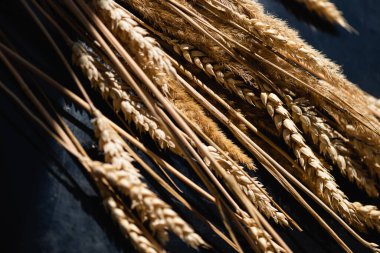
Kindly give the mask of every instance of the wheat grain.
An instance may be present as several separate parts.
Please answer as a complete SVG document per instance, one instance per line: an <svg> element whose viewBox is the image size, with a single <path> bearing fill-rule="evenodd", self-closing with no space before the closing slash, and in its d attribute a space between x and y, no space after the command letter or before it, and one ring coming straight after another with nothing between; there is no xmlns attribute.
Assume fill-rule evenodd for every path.
<svg viewBox="0 0 380 253"><path fill-rule="evenodd" d="M255 239L259 247L262 252L285 252L285 250L275 242L274 242L269 234L264 230L260 228L255 220L252 218L245 212L241 210L238 210L237 215L238 217L242 222L248 230L249 234Z"/></svg>
<svg viewBox="0 0 380 253"><path fill-rule="evenodd" d="M142 220L149 219L151 229L157 233L161 241L166 242L168 239L168 229L178 236L189 245L194 248L207 245L199 235L195 233L191 226L184 221L176 212L172 210L170 206L163 201L153 192L149 188L142 180L142 176L138 170L132 164L133 160L122 145L126 145L119 135L112 129L107 121L101 115L93 120L96 134L99 138L99 148L105 153L105 160L112 166L104 167L98 167L95 173L103 176L112 184L118 187L125 195L129 196L132 202L131 206L138 211L139 215Z"/></svg>
<svg viewBox="0 0 380 253"><path fill-rule="evenodd" d="M369 109L371 110L376 117L380 120L380 99L379 99L368 94L367 93L368 105Z"/></svg>

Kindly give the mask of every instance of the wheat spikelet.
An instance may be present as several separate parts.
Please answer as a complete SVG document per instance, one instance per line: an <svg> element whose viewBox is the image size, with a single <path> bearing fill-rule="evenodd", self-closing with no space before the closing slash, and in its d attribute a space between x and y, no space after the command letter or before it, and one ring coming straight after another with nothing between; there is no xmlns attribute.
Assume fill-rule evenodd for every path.
<svg viewBox="0 0 380 253"><path fill-rule="evenodd" d="M108 122L101 115L93 121L96 134L99 138L99 148L105 153L105 160L110 166L99 167L93 172L104 177L112 184L118 187L118 189L131 199L132 203L132 207L136 209L139 215L142 220L149 219L151 229L158 234L161 241L166 242L168 239L167 231L170 230L190 246L197 249L198 247L207 245L199 235L195 233L191 226L184 221L176 212L172 210L170 206L163 201L153 192L149 188L142 180L142 176L138 170L132 164L133 159L125 150L123 145L126 145L122 139L118 135L110 126Z"/></svg>
<svg viewBox="0 0 380 253"><path fill-rule="evenodd" d="M376 183L368 174L359 163L350 158L353 156L353 152L346 144L348 141L330 126L323 118L319 116L315 109L311 106L306 98L299 98L294 100L291 96L286 96L286 102L289 108L291 108L293 118L295 122L300 124L304 132L310 136L314 144L318 145L321 153L328 158L338 167L342 174L348 178L351 182L355 182L359 188L365 190L368 195L373 197L377 197L380 194L376 188Z"/></svg>
<svg viewBox="0 0 380 253"><path fill-rule="evenodd" d="M363 205L359 202L354 202L353 205L356 209L359 217L369 228L376 229L379 233L380 231L380 211L376 206L370 205Z"/></svg>
<svg viewBox="0 0 380 253"><path fill-rule="evenodd" d="M368 102L369 100L368 106L369 108L378 119L380 120L380 99L379 99L368 94L367 93Z"/></svg>
<svg viewBox="0 0 380 253"><path fill-rule="evenodd" d="M74 63L80 67L82 71L89 80L92 86L97 88L104 98L110 98L112 101L113 107L116 112L121 110L126 120L134 122L141 131L149 132L150 136L159 144L161 148L173 148L174 144L171 140L170 136L160 129L154 117L149 114L140 100L133 92L133 91L123 84L111 69L107 69L103 66L95 59L95 55L87 48L83 44L78 42L72 46L73 58Z"/></svg>
<svg viewBox="0 0 380 253"><path fill-rule="evenodd" d="M329 22L338 24L349 31L353 31L355 30L351 27L343 16L341 11L339 11L335 5L336 4L334 4L328 0L295 0L303 4L310 10L317 13L320 16L324 18L329 21Z"/></svg>

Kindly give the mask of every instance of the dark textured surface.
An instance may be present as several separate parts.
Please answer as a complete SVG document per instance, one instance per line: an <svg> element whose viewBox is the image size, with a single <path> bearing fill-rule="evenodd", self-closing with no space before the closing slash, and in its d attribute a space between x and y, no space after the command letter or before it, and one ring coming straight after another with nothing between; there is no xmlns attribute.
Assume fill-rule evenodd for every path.
<svg viewBox="0 0 380 253"><path fill-rule="evenodd" d="M0 246L6 248L2 252L134 252L128 241L124 240L103 209L102 205L81 169L66 152L41 132L4 94L0 93L0 183L2 197L0 230L3 230ZM290 0L261 0L270 12L288 21L291 26L299 30L304 39L344 67L344 72L348 78L372 94L380 96L380 48L380 3L376 0L352 1L335 0L336 4L344 13L350 23L360 32L359 36L348 33L341 29L331 26L317 17L306 14L303 7ZM66 73L42 35L16 1L0 1L0 28L18 50L28 58L56 78L63 82L69 81ZM303 233L281 229L279 231L295 252L339 252L340 248L336 244L305 211L263 171L258 175L278 202L304 229ZM92 138L89 119L86 114L55 94L52 94L56 104L62 108L75 133L90 153L97 155ZM321 212L332 226L336 230L355 252L363 252L363 248L332 220ZM20 94L16 83L1 64L0 79ZM352 198L369 203L367 199L348 183L343 183L343 188ZM177 240L173 240L169 246L171 252L191 251ZM193 195L191 199L194 205L199 205L210 217L215 216L215 210L208 208ZM211 237L207 228L194 220L195 226L206 239L215 242L216 239ZM176 165L192 178L191 171L187 171L180 159L172 158ZM33 84L40 84L39 79L24 77ZM377 239L378 234L365 235L372 240ZM182 214L187 211L173 203ZM214 251L229 251L221 246ZM165 199L165 194L160 192Z"/></svg>

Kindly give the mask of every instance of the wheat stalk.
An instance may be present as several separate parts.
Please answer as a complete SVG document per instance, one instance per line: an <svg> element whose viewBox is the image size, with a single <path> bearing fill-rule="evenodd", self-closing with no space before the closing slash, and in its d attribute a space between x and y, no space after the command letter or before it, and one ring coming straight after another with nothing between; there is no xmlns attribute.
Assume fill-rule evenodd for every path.
<svg viewBox="0 0 380 253"><path fill-rule="evenodd" d="M266 104L268 96L275 101L282 103L280 99L273 93L269 94L265 92L261 92L262 101L271 116L274 117L276 128L280 130L284 127L284 132L283 136L286 143L292 147L297 158L300 164L303 168L309 168L307 171L309 177L316 177L318 186L315 189L319 196L336 211L342 215L350 224L352 224L358 228L363 230L365 229L363 223L367 223L367 226L372 227L376 224L375 219L368 220L364 215L357 216L360 220L359 222L356 218L357 208L354 207L352 203L348 201L344 193L338 189L338 187L333 178L314 154L314 153L306 144L302 136L298 131L294 123L290 118L290 115L285 108L281 106L279 108ZM197 53L197 56L204 56L199 58L200 62L205 55L204 53ZM279 119L283 116L287 116L283 120L287 119L285 123ZM311 187L314 183L307 179L306 181ZM212 65L212 61L208 60L206 62ZM280 114L275 117L275 112ZM190 48L187 44L184 48ZM187 54L188 58L192 54ZM259 87L263 90L263 85ZM207 73L204 68L202 69ZM300 144L302 146L296 146ZM364 210L367 210L362 206Z"/></svg>
<svg viewBox="0 0 380 253"><path fill-rule="evenodd" d="M153 192L149 188L142 180L142 176L138 170L132 164L133 159L125 150L123 145L126 145L119 135L112 129L107 121L103 117L99 116L93 121L96 134L99 138L99 148L105 153L105 161L113 165L106 168L98 168L95 172L105 177L121 191L131 199L132 203L132 207L138 211L139 215L142 220L149 219L151 229L157 233L161 241L166 242L168 239L168 229L178 236L189 245L194 248L207 245L199 235L195 233L191 226L184 221L170 206L163 201Z"/></svg>
<svg viewBox="0 0 380 253"><path fill-rule="evenodd" d="M339 133L330 126L318 113L310 104L306 98L300 98L293 100L292 96L286 96L285 101L289 108L291 108L293 118L295 122L302 126L303 131L310 136L314 144L319 146L320 151L323 155L331 160L339 169L342 175L346 176L350 181L356 183L358 187L366 191L367 194L372 197L377 197L379 193L376 187L376 183L368 174L360 164L352 159L353 152L347 144L348 141Z"/></svg>
<svg viewBox="0 0 380 253"><path fill-rule="evenodd" d="M345 84L343 90L346 91L345 96L346 101L355 101L355 109L342 99L334 95L339 90L324 81L325 85L320 85L324 83L316 79L304 74L308 80L297 79L297 86L307 92L313 89L314 102L316 102L333 116L340 126L348 135L377 145L378 135L374 129L377 124L368 114L372 114L367 107L365 99L361 99L362 92L355 87L351 89ZM166 9L162 8L162 6L155 1L136 0L128 1L128 5L137 10L147 19L167 33L185 42L201 49L217 61L231 67L231 59L220 46L220 44L215 44L209 37L219 37L219 34L209 34L206 36L199 36L195 29L189 26L184 19L176 17ZM217 26L216 30L220 29L231 38L241 39L240 43L247 46L247 41L252 41L252 37L250 38L239 30L234 30L223 24L221 26ZM285 82L281 80L280 83L289 85L294 82L293 77ZM184 5L191 11L195 12L190 5L184 1L179 2ZM283 71L292 73L300 70L292 69L288 67ZM239 74L244 73L244 68L239 72L235 72ZM233 64L234 67L241 68L238 64ZM183 27L184 30L179 30L175 27ZM272 75L273 70L270 70L268 75ZM313 85L306 84L310 81ZM352 96L352 94L358 94L358 96ZM224 16L220 19L225 20ZM276 64L279 61L275 59ZM289 77L288 73L285 77ZM226 47L222 47L227 50ZM365 114L366 118L363 118ZM234 35L239 34L239 36Z"/></svg>

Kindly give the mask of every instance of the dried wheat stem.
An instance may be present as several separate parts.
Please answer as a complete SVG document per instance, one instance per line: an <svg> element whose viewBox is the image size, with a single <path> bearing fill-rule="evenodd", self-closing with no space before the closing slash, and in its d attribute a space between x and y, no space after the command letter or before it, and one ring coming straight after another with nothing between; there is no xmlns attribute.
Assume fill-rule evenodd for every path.
<svg viewBox="0 0 380 253"><path fill-rule="evenodd" d="M199 235L195 233L191 226L184 221L176 212L172 210L170 206L163 201L153 192L149 188L147 184L142 181L142 176L132 163L133 159L125 150L123 145L127 145L116 132L111 127L105 118L100 116L93 121L96 133L99 138L99 148L104 152L106 162L110 163L109 167L97 168L96 173L106 178L109 182L117 187L122 192L130 198L132 202L132 207L136 209L139 215L142 220L149 219L151 229L156 232L161 241L166 242L168 239L168 229L178 236L189 245L194 248L207 245Z"/></svg>
<svg viewBox="0 0 380 253"><path fill-rule="evenodd" d="M82 44L77 44L78 50L80 49L79 53L76 55L80 55L76 61L89 78L101 91L104 96L113 98L113 104L116 112L120 106L126 106L122 110L127 117L134 116L135 119L141 119L135 123L143 123L141 116L135 108L131 108L134 102L130 103L130 101L125 102L125 98L130 98L126 92L120 88L115 78L110 79L112 72L108 72L108 77L111 82L112 87L106 86L103 76L99 71L97 67L94 63L93 57L84 51L85 49ZM259 195L259 191L255 191L254 190L255 194L244 185L241 184L244 180L238 180L239 183L244 191L250 198L256 206L257 205L264 214L271 215L276 222L280 222L281 224L286 225L287 221L285 217L282 213L278 212L272 205L266 205L257 201L261 200L265 201L269 201L264 194ZM156 122L149 119L151 123L149 124L152 125L157 126ZM141 108L140 102L137 108ZM211 125L207 123L203 125ZM152 135L153 138L156 135ZM159 143L162 145L162 141ZM251 194L247 194L248 191ZM170 146L171 148L174 144ZM276 210L278 213L276 215ZM111 95L107 94L111 93ZM161 131L160 129L157 130Z"/></svg>
<svg viewBox="0 0 380 253"><path fill-rule="evenodd" d="M310 10L316 13L327 20L332 23L335 23L341 26L347 30L352 32L355 31L348 23L346 19L343 16L341 11L339 11L337 7L333 3L328 0L295 0L303 4Z"/></svg>
<svg viewBox="0 0 380 253"><path fill-rule="evenodd" d="M116 75L112 69L108 68L108 69L101 65L99 61L96 60L94 53L90 51L90 49L80 42L78 42L73 44L72 50L74 63L80 67L82 71L89 80L92 86L98 89L104 98L108 98L112 100L113 107L116 112L121 110L124 116L127 121L133 121L138 128L142 131L148 132L155 141L159 144L161 148L173 148L174 144L171 140L170 136L165 133L159 126L153 116L148 112L143 104L130 88L123 83Z"/></svg>
<svg viewBox="0 0 380 253"><path fill-rule="evenodd" d="M368 174L360 164L352 159L353 152L346 144L348 141L339 133L330 126L318 113L310 104L306 98L301 98L293 100L292 96L286 96L286 102L289 108L291 108L293 118L295 122L302 126L303 131L310 136L314 144L318 146L321 153L332 161L339 169L342 175L346 176L350 181L355 183L371 197L377 197L379 193L376 187L376 182Z"/></svg>

